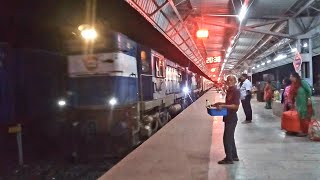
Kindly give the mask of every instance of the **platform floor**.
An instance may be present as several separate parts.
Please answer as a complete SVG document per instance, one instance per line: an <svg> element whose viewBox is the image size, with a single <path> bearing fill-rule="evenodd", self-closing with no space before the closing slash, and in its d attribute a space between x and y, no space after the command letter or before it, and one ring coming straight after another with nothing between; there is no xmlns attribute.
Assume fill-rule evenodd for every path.
<svg viewBox="0 0 320 180"><path fill-rule="evenodd" d="M222 142L223 124L221 118L214 118L207 115L205 107L205 100L208 99L212 102L222 100L219 94L210 91L195 102L152 137L116 165L99 179L104 180L122 180L126 179L135 180L216 180L243 179L243 180L256 179L269 179L276 180L280 179L293 180L307 180L320 179L320 143L310 141L306 138L287 136L284 132L280 130L280 121L279 117L274 116L271 110L265 110L263 104L252 100L254 123L245 125L240 123L244 118L243 110L241 106L238 113L239 118L239 122L236 129L236 144L238 148L238 153L240 161L232 165L218 165L217 161L221 160L225 156Z"/></svg>

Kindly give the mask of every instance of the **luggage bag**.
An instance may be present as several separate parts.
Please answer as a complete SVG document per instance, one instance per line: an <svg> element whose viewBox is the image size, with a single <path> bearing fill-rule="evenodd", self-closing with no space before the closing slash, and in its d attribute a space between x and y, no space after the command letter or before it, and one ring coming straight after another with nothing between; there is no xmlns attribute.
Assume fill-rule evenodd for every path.
<svg viewBox="0 0 320 180"><path fill-rule="evenodd" d="M287 131L288 132L292 132L299 133L301 131L300 122L299 116L297 111L293 110L289 110L291 111L287 111L283 112L281 120L281 127L282 129Z"/></svg>
<svg viewBox="0 0 320 180"><path fill-rule="evenodd" d="M320 122L316 120L311 120L310 124L309 125L309 131L308 129L309 138L314 141L320 141Z"/></svg>

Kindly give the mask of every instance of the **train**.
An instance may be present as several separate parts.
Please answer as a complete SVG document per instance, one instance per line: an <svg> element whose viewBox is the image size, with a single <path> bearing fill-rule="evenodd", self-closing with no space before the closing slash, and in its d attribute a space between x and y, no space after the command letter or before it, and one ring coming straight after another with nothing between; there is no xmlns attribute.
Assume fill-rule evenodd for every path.
<svg viewBox="0 0 320 180"><path fill-rule="evenodd" d="M212 81L174 62L151 48L136 42L118 32L110 31L91 47L80 38L65 40L65 52L60 54L40 50L28 49L17 50L13 48L11 54L19 54L20 60L11 65L9 69L0 69L0 78L2 84L9 82L16 83L15 90L10 90L10 85L1 85L0 109L2 133L7 133L8 126L18 123L22 124L24 135L29 139L36 138L38 142L53 142L47 145L57 147L58 151L69 150L74 158L84 154L94 154L115 151L122 153L131 148L137 146L157 132L162 127L189 105L207 91L214 85ZM20 80L14 79L16 72L21 73ZM1 67L9 66L7 62L1 61ZM7 109L11 105L16 108ZM83 47L89 47L85 51ZM18 59L14 57L10 59Z"/></svg>
<svg viewBox="0 0 320 180"><path fill-rule="evenodd" d="M118 144L123 141L124 148L137 146L155 133L175 116L212 87L213 82L168 59L156 51L148 47L138 43L130 39L126 36L118 32L108 32L100 42L96 42L94 48L83 53L83 46L90 46L83 44L82 40L73 40L68 43L69 50L68 63L70 104L72 105L71 110L72 114L70 118L82 134L76 137L82 137L81 145L88 144L100 136L99 149L101 150L105 147L110 149L111 145L105 144L107 140L105 133L109 138L117 140L112 145ZM116 151L120 149L120 145L115 147Z"/></svg>

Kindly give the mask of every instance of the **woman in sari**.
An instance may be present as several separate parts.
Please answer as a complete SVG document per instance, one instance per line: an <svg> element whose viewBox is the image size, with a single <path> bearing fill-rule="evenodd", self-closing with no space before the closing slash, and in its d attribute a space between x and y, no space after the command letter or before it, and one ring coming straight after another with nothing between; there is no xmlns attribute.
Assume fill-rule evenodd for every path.
<svg viewBox="0 0 320 180"><path fill-rule="evenodd" d="M310 121L312 116L313 112L311 104L311 97L312 93L311 89L307 81L301 79L299 74L297 73L292 73L290 77L290 79L292 83L290 93L289 95L293 104L293 106L297 111L299 116L300 122L301 131L302 132L297 135L302 137L307 135Z"/></svg>
<svg viewBox="0 0 320 180"><path fill-rule="evenodd" d="M271 84L271 81L267 81L267 83L264 89L264 99L266 103L265 109L272 109L271 105L273 96L273 88Z"/></svg>

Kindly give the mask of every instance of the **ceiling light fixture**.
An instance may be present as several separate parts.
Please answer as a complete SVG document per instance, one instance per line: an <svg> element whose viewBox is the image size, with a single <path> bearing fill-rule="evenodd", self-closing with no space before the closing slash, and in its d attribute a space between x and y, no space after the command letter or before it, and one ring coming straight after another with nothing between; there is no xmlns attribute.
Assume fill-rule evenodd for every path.
<svg viewBox="0 0 320 180"><path fill-rule="evenodd" d="M271 61L272 60L267 60L267 63L270 63Z"/></svg>
<svg viewBox="0 0 320 180"><path fill-rule="evenodd" d="M246 13L247 13L247 9L246 5L242 5L240 12L238 16L239 19L241 23L245 17Z"/></svg>
<svg viewBox="0 0 320 180"><path fill-rule="evenodd" d="M196 36L199 38L208 38L209 34L208 30L206 29L200 29L196 32Z"/></svg>
<svg viewBox="0 0 320 180"><path fill-rule="evenodd" d="M260 65L264 66L266 63L264 62Z"/></svg>
<svg viewBox="0 0 320 180"><path fill-rule="evenodd" d="M229 54L231 52L232 48L230 46L227 51Z"/></svg>
<svg viewBox="0 0 320 180"><path fill-rule="evenodd" d="M304 43L303 46L304 48L308 47L308 43Z"/></svg>
<svg viewBox="0 0 320 180"><path fill-rule="evenodd" d="M281 54L277 56L274 60L275 61L276 61L286 58L288 56L285 54Z"/></svg>

